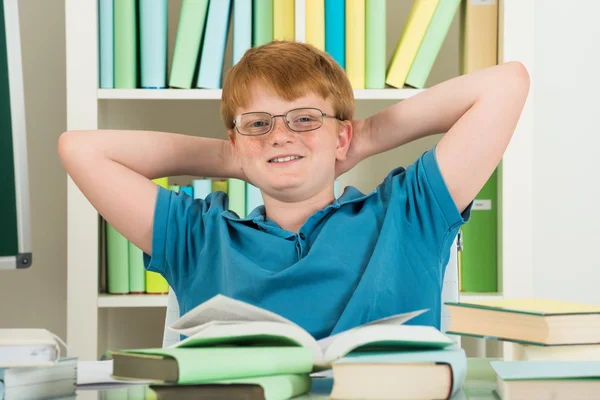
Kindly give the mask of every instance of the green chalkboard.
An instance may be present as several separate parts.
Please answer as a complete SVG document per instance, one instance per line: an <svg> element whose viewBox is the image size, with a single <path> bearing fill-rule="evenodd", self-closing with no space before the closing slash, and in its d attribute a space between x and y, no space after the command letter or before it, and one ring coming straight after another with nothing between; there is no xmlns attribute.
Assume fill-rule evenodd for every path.
<svg viewBox="0 0 600 400"><path fill-rule="evenodd" d="M20 40L17 5L17 0L0 0L0 269L28 268L32 262L30 243L29 208L27 165L22 75L20 55Z"/></svg>

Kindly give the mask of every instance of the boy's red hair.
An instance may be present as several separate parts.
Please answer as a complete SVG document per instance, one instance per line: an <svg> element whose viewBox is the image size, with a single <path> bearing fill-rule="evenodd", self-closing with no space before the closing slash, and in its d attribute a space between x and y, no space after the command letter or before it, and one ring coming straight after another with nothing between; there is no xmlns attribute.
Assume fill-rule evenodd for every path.
<svg viewBox="0 0 600 400"><path fill-rule="evenodd" d="M340 117L344 120L352 120L354 111L354 94L349 80L345 72L341 67L331 56L309 44L286 41L274 41L267 44L249 49L239 61L230 70L223 86L220 110L222 119L228 129L234 129L233 121L236 116L236 110L247 105L249 98L248 94L252 83L258 81L266 85L277 95L286 100L291 101L304 96L312 92L331 102L335 115Z"/></svg>

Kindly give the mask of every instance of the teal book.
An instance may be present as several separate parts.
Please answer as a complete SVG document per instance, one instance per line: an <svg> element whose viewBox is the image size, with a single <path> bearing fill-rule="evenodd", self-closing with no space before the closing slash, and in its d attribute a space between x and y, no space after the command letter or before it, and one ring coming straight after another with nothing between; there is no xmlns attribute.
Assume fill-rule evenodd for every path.
<svg viewBox="0 0 600 400"><path fill-rule="evenodd" d="M410 70L406 80L406 84L412 87L421 89L425 87L426 81L430 73L451 25L454 19L461 2L460 0L446 0L440 2L436 9Z"/></svg>
<svg viewBox="0 0 600 400"><path fill-rule="evenodd" d="M129 293L129 253L128 240L119 232L107 222L106 225L106 257L107 283L107 291L110 293L121 294L125 294Z"/></svg>
<svg viewBox="0 0 600 400"><path fill-rule="evenodd" d="M331 395L332 399L350 398L354 399L361 398L414 398L450 398L461 390L466 379L467 367L466 355L463 349L458 347L451 347L439 350L411 350L356 352L349 354L332 364L334 382ZM402 377L410 377L410 382L401 382ZM360 379L361 376L370 376L372 379Z"/></svg>
<svg viewBox="0 0 600 400"><path fill-rule="evenodd" d="M194 75L199 58L204 32L209 0L183 0L181 8L174 49L169 81L169 87L176 88L190 89L194 84Z"/></svg>
<svg viewBox="0 0 600 400"><path fill-rule="evenodd" d="M365 7L366 16L365 27L365 57L366 61L365 70L365 89L381 89L385 88L386 59L386 0L366 0Z"/></svg>
<svg viewBox="0 0 600 400"><path fill-rule="evenodd" d="M273 40L274 34L273 7L273 0L254 0L253 5L253 23L252 27L253 31L252 38L253 36L253 48L267 43Z"/></svg>
<svg viewBox="0 0 600 400"><path fill-rule="evenodd" d="M138 41L138 31L136 7L136 0L120 0L114 2L114 80L115 88L138 88L138 55L137 51Z"/></svg>
<svg viewBox="0 0 600 400"><path fill-rule="evenodd" d="M141 87L148 89L161 89L166 87L167 71L167 30L168 8L167 0L139 0L140 45L140 65Z"/></svg>
<svg viewBox="0 0 600 400"><path fill-rule="evenodd" d="M211 1L209 4L208 14L203 44L196 87L198 88L217 89L221 89L222 85L222 76L224 60L230 16L231 6L231 0L221 0L219 1Z"/></svg>
<svg viewBox="0 0 600 400"><path fill-rule="evenodd" d="M325 50L345 70L345 0L325 0Z"/></svg>
<svg viewBox="0 0 600 400"><path fill-rule="evenodd" d="M200 199L204 200L212 191L212 180L208 178L204 178L202 179L196 179L192 181L193 193L193 197L196 199Z"/></svg>
<svg viewBox="0 0 600 400"><path fill-rule="evenodd" d="M246 51L252 47L252 0L234 0L233 13L233 64L235 65L242 58Z"/></svg>
<svg viewBox="0 0 600 400"><path fill-rule="evenodd" d="M114 31L113 8L113 0L99 0L98 6L99 22L99 50L100 88L114 88Z"/></svg>
<svg viewBox="0 0 600 400"><path fill-rule="evenodd" d="M600 362L596 361L491 361L490 364L501 379L506 381L515 380L540 380L563 379L600 379Z"/></svg>

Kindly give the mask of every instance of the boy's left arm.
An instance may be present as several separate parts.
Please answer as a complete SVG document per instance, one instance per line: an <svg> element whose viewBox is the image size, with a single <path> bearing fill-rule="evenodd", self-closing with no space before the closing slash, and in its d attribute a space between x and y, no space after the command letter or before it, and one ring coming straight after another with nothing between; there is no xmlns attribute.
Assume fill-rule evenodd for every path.
<svg viewBox="0 0 600 400"><path fill-rule="evenodd" d="M450 193L461 214L481 189L499 163L508 145L520 116L529 91L529 74L520 62L510 62L457 77L434 86L406 100L400 102L364 120L353 121L355 143L360 149L350 147L348 158L358 155L362 159L394 148L429 135L444 133L436 148L437 162Z"/></svg>

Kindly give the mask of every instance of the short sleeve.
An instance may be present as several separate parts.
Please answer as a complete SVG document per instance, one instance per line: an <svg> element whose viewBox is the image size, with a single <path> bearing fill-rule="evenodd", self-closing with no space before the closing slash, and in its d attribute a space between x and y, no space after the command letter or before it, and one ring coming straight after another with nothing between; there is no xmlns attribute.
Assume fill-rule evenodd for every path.
<svg viewBox="0 0 600 400"><path fill-rule="evenodd" d="M211 213L209 200L195 199L184 192L176 192L159 186L156 202L152 233L152 257L144 253L144 265L147 270L160 273L175 290L181 289L180 283L190 281L186 279L192 274L199 263L201 249L205 242L206 232L210 225L207 220Z"/></svg>
<svg viewBox="0 0 600 400"><path fill-rule="evenodd" d="M399 218L403 219L410 227L410 231L419 237L414 239L421 239L425 245L444 261L448 259L450 247L456 236L461 225L465 224L470 217L472 201L464 211L460 213L447 187L438 165L434 147L420 156L418 160L407 168L398 168L389 174L383 184L383 189L388 195L388 207L396 208Z"/></svg>

